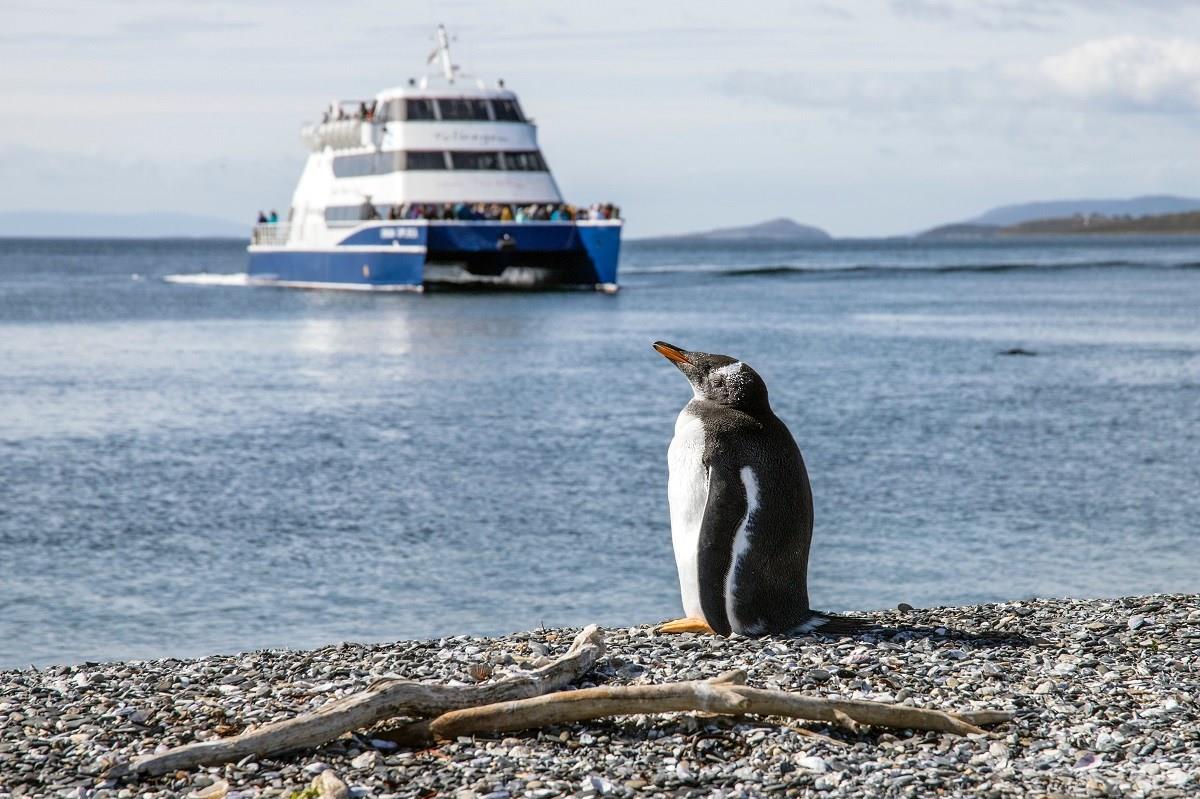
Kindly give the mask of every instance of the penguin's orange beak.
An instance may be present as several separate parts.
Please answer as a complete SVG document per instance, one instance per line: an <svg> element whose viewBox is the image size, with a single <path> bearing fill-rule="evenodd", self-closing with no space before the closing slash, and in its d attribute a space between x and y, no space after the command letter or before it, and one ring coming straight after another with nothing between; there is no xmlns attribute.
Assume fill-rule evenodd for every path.
<svg viewBox="0 0 1200 799"><path fill-rule="evenodd" d="M659 341L653 344L654 349L669 360L676 363L691 364L686 356L684 351L665 342Z"/></svg>

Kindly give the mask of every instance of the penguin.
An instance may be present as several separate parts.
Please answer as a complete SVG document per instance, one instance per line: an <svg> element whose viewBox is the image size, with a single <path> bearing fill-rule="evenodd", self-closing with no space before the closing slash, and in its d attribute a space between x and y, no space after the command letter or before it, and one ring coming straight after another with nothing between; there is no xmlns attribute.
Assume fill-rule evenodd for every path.
<svg viewBox="0 0 1200 799"><path fill-rule="evenodd" d="M668 486L672 540L686 618L660 625L658 632L700 632L747 635L851 634L870 626L865 619L820 613L809 608L807 585L807 567L813 524L813 499L803 457L788 428L771 410L766 384L751 366L730 356L687 351L659 340L652 347L676 366L690 382L694 395L678 416L668 454L669 475Z"/></svg>

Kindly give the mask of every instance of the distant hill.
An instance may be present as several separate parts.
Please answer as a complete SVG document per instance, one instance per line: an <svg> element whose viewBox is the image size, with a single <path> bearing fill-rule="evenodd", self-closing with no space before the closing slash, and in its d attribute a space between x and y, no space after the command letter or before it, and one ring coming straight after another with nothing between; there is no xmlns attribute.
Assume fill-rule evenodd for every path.
<svg viewBox="0 0 1200 799"><path fill-rule="evenodd" d="M918 234L917 238L956 239L975 239L996 236L1053 233L1119 232L1113 229L1102 231L1090 228L1085 224L1076 224L1071 220L1082 219L1139 220L1200 212L1200 199L1166 195L1150 195L1127 199L1085 199L1038 202L998 207L966 221L941 225ZM1122 223L1120 232L1190 232L1187 227L1190 223L1185 218L1138 229Z"/></svg>
<svg viewBox="0 0 1200 799"><path fill-rule="evenodd" d="M918 234L916 238L957 239L975 239L992 237L1000 234L1003 228L995 225L990 225L966 223L954 223L936 227Z"/></svg>
<svg viewBox="0 0 1200 799"><path fill-rule="evenodd" d="M1200 210L1182 213L1135 216L1125 215L1081 214L1065 217L1032 220L1017 224L1004 226L971 224L967 223L944 225L918 234L917 238L952 240L957 239L988 239L1010 236L1113 234L1163 234L1200 235Z"/></svg>
<svg viewBox="0 0 1200 799"><path fill-rule="evenodd" d="M109 214L71 211L14 211L0 213L0 237L109 238L158 238L181 237L248 238L254 220L241 224L214 217L176 213Z"/></svg>
<svg viewBox="0 0 1200 799"><path fill-rule="evenodd" d="M805 241L826 241L832 238L827 232L819 228L802 224L787 218L777 218L755 224L737 227L722 228L698 232L658 237L642 240L669 241L739 242L748 241L762 241L783 243Z"/></svg>
<svg viewBox="0 0 1200 799"><path fill-rule="evenodd" d="M1149 215L1136 217L1093 214L1054 219L1035 220L1002 228L1000 232L1004 235L1112 234L1185 234L1200 235L1200 211L1182 213Z"/></svg>
<svg viewBox="0 0 1200 799"><path fill-rule="evenodd" d="M1126 199L1075 199L1027 203L1003 206L992 209L975 218L964 220L964 224L985 225L1004 227L1036 220L1069 218L1076 215L1135 216L1174 214L1200 210L1200 199L1166 195L1150 195Z"/></svg>

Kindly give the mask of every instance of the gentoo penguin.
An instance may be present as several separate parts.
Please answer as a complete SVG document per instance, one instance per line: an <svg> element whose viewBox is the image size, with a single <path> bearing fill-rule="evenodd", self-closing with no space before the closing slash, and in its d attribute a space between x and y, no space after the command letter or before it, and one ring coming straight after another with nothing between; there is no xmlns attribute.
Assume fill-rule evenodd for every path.
<svg viewBox="0 0 1200 799"><path fill-rule="evenodd" d="M812 493L801 453L786 425L771 411L765 381L748 365L729 356L686 351L659 340L652 347L675 364L691 383L694 395L678 416L668 455L669 471L668 494L673 545L686 618L660 625L659 632L714 632L718 634L775 635L853 632L866 626L864 620L834 616L810 610L807 589L807 566L813 522Z"/></svg>

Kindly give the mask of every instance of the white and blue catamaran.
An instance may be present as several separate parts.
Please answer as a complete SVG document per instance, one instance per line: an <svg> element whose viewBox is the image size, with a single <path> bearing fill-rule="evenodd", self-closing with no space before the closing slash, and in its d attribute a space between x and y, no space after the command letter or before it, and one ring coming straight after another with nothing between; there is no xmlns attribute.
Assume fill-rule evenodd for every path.
<svg viewBox="0 0 1200 799"><path fill-rule="evenodd" d="M536 126L525 116L514 93L499 82L493 87L463 74L450 60L448 34L439 26L438 46L428 60L438 66L433 73L379 93L373 100L332 103L320 122L302 128L302 138L311 150L285 220L257 224L249 248L249 278L253 283L294 287L418 291L431 282L484 283L518 286L588 286L615 291L621 228L620 212L610 204L579 207L566 204L537 145Z"/></svg>

